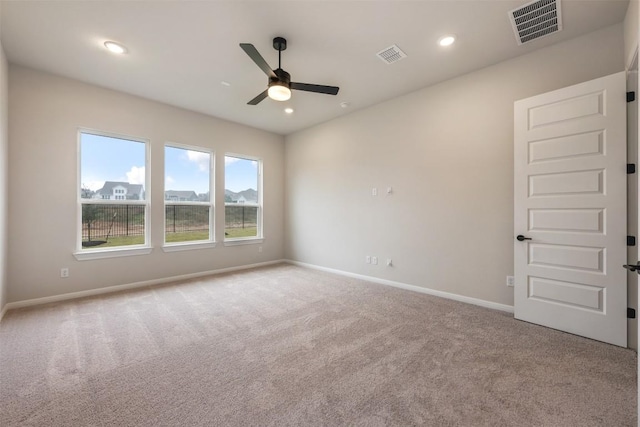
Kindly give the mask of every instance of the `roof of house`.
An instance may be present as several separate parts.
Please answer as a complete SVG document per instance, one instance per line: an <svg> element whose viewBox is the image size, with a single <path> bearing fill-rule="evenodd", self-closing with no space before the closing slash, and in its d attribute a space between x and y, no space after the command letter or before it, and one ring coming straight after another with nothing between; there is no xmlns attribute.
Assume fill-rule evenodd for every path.
<svg viewBox="0 0 640 427"><path fill-rule="evenodd" d="M113 189L119 186L124 187L127 191L127 195L141 195L144 190L142 184L131 184L127 182L106 181L101 189L97 191L97 193L104 194L113 194Z"/></svg>
<svg viewBox="0 0 640 427"><path fill-rule="evenodd" d="M165 199L169 199L188 200L193 201L198 200L198 196L195 191L179 190L166 190L165 193Z"/></svg>

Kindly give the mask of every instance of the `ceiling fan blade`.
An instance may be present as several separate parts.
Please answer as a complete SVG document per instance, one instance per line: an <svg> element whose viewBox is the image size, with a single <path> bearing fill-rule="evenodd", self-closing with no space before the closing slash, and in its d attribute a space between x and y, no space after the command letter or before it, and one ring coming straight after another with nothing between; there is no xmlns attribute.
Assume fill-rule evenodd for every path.
<svg viewBox="0 0 640 427"><path fill-rule="evenodd" d="M335 95L339 92L339 87L332 86L328 86L312 84L301 83L295 82L291 82L290 87L292 89L312 92L326 94Z"/></svg>
<svg viewBox="0 0 640 427"><path fill-rule="evenodd" d="M258 66L268 76L272 78L277 78L277 77L271 68L257 50L252 44L244 43L240 43L240 46L247 54Z"/></svg>
<svg viewBox="0 0 640 427"><path fill-rule="evenodd" d="M253 99L246 104L251 105L256 105L266 98L268 95L268 90L265 90Z"/></svg>

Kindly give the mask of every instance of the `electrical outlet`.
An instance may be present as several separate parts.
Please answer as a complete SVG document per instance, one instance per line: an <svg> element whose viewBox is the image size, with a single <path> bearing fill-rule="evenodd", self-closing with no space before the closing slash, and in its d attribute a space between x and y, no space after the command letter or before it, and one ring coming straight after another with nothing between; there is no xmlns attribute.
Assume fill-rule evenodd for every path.
<svg viewBox="0 0 640 427"><path fill-rule="evenodd" d="M258 252L262 252L263 249L262 246L259 246L258 248Z"/></svg>
<svg viewBox="0 0 640 427"><path fill-rule="evenodd" d="M514 285L515 281L514 276L507 276L506 281L507 286L510 287L514 287Z"/></svg>
<svg viewBox="0 0 640 427"><path fill-rule="evenodd" d="M375 188L372 188L372 196L377 196L378 192L377 193L377 188L373 187Z"/></svg>
<svg viewBox="0 0 640 427"><path fill-rule="evenodd" d="M60 277L63 278L68 278L69 276L69 269L67 268L61 268L60 273Z"/></svg>
<svg viewBox="0 0 640 427"><path fill-rule="evenodd" d="M375 256L371 258L371 262L373 265L377 265L378 263L378 261L377 256L376 258Z"/></svg>
<svg viewBox="0 0 640 427"><path fill-rule="evenodd" d="M365 258L365 262L368 264L371 264L371 258L370 256L366 256Z"/></svg>

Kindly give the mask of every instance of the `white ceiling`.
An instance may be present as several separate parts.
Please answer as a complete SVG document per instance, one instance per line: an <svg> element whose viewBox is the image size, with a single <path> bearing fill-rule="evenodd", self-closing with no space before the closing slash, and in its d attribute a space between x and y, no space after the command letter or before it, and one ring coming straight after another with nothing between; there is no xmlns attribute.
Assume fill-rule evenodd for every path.
<svg viewBox="0 0 640 427"><path fill-rule="evenodd" d="M507 12L528 2L504 0L441 1L140 1L1 1L1 34L3 47L10 62L50 72L281 134L288 134L374 104L519 55L620 22L624 19L629 0L562 0L563 31L518 47ZM277 52L271 45L274 36L286 37L289 47L283 52L282 67L292 75L292 81L339 86L341 92L336 96L294 91L291 100L283 103L267 99L255 107L246 103L266 88L268 78L239 47L239 42L252 43L273 68L277 68ZM409 57L390 65L376 58L376 53L396 43ZM128 55L116 56L105 50L102 43L107 40L119 41L129 49ZM436 44L439 37L450 32L457 36L457 44L445 49ZM294 108L292 116L282 112L286 106ZM350 102L350 108L341 109L340 102Z"/></svg>

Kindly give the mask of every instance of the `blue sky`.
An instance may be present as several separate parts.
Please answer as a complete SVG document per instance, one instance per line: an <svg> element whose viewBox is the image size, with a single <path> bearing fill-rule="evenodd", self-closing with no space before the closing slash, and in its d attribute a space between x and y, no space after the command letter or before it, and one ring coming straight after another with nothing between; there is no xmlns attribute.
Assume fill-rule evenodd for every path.
<svg viewBox="0 0 640 427"><path fill-rule="evenodd" d="M95 191L101 189L105 181L122 181L145 186L145 143L83 133L81 139L81 185ZM210 153L201 151L190 150L167 146L165 150L165 190L192 190L198 193L206 193L209 189L209 175ZM257 189L257 162L251 160L225 157L225 188L235 192L239 192L250 188Z"/></svg>
<svg viewBox="0 0 640 427"><path fill-rule="evenodd" d="M257 190L258 175L257 174L257 162L252 160L236 158L235 157L225 156L225 188L234 192L238 192L246 190L250 188Z"/></svg>

